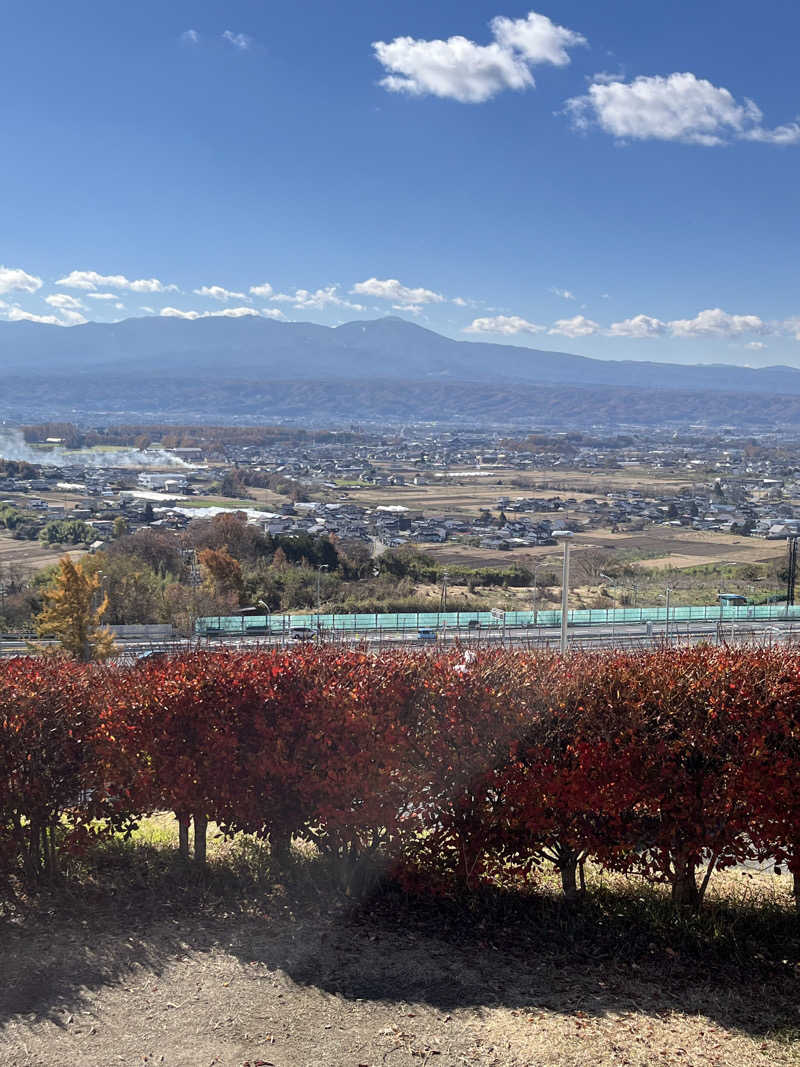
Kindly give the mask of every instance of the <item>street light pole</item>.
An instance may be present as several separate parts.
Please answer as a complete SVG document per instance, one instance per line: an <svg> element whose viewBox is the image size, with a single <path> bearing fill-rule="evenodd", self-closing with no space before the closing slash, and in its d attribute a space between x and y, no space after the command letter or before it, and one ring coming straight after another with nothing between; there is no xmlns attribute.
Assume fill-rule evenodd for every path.
<svg viewBox="0 0 800 1067"><path fill-rule="evenodd" d="M665 644L669 644L669 631L670 609L670 600L672 587L668 585L665 592L666 608L666 616L664 638Z"/></svg>

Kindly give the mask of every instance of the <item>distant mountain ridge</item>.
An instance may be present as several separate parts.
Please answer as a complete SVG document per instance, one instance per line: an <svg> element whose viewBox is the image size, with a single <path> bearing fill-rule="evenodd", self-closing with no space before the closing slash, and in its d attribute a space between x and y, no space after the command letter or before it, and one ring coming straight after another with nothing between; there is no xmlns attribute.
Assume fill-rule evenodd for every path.
<svg viewBox="0 0 800 1067"><path fill-rule="evenodd" d="M800 396L800 370L782 365L757 369L721 364L686 365L627 360L600 360L569 353L502 344L453 340L406 320L392 317L328 327L309 323L286 323L249 316L240 318L214 317L191 320L167 317L132 318L113 324L92 322L67 328L31 322L0 323L0 363L3 373L30 376L98 374L166 376L220 375L229 380L314 382L338 380L359 382L414 381L608 387L612 388Z"/></svg>

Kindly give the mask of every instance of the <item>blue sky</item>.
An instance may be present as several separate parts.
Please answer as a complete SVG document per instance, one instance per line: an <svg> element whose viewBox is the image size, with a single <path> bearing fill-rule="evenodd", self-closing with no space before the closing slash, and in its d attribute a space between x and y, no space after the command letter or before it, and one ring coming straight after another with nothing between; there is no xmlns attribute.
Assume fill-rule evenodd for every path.
<svg viewBox="0 0 800 1067"><path fill-rule="evenodd" d="M796 60L800 7L783 2L697 1L573 0L537 5L471 0L312 0L292 5L255 1L116 4L8 0L0 48L6 158L0 176L0 317L35 318L66 324L147 314L256 314L328 324L395 313L458 338L507 342L610 358L800 365L800 295L797 276L800 79Z"/></svg>

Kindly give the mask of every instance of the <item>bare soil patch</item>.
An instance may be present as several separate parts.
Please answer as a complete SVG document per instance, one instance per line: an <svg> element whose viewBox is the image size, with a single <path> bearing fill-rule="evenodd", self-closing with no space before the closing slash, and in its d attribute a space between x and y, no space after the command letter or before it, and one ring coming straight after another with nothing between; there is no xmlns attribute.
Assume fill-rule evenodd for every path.
<svg viewBox="0 0 800 1067"><path fill-rule="evenodd" d="M42 906L0 926L3 980L0 986L0 1061L7 1067L95 1067L116 1064L164 1064L168 1067L422 1067L503 1067L690 1064L700 1067L747 1067L798 1063L798 976L790 961L728 960L710 946L707 954L671 949L658 934L610 911L599 926L596 912L579 919L546 901L521 914L497 902L490 911L414 902L397 893L360 905L323 894L311 904L277 885L246 901L217 895L196 877L188 890L159 899L151 884L116 898L89 896Z"/></svg>

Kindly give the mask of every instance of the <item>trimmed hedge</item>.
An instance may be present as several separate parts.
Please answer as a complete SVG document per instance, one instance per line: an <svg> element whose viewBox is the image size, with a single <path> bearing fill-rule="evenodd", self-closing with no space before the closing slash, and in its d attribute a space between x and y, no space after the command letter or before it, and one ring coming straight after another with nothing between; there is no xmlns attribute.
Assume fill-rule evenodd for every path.
<svg viewBox="0 0 800 1067"><path fill-rule="evenodd" d="M130 668L86 666L46 659L20 658L0 664L0 869L34 879L57 874L59 851L84 847L93 835L128 831L138 817L168 808L179 817L181 850L188 856L189 824L194 821L196 861L204 861L206 823L214 820L226 835L245 831L268 839L277 858L284 858L293 835L304 836L330 857L344 889L355 892L382 871L418 890L445 892L494 880L526 879L544 863L559 869L566 897L579 895L585 859L669 885L676 906L698 907L713 871L749 860L785 863L800 887L800 658L787 650L684 649L639 654L607 653L564 657L504 651L383 654L305 647L264 653L194 653Z"/></svg>

